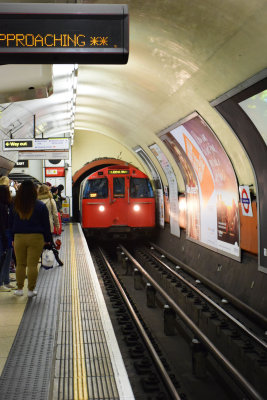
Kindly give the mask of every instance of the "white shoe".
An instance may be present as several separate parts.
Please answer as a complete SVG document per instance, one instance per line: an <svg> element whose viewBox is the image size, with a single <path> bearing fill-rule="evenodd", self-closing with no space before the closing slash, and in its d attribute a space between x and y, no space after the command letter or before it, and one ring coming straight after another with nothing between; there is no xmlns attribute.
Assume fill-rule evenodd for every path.
<svg viewBox="0 0 267 400"><path fill-rule="evenodd" d="M23 290L22 289L18 289L14 291L14 295L19 296L23 296Z"/></svg>
<svg viewBox="0 0 267 400"><path fill-rule="evenodd" d="M0 292L9 292L12 290L4 285L3 285L1 286L0 287Z"/></svg>
<svg viewBox="0 0 267 400"><path fill-rule="evenodd" d="M30 291L29 289L28 293L28 297L32 297L37 296L37 291Z"/></svg>

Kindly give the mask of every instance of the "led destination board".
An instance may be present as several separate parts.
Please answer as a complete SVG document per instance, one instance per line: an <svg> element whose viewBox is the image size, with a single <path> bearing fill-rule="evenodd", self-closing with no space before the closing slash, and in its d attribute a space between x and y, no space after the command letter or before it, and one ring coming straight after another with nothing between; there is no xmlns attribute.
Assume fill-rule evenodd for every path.
<svg viewBox="0 0 267 400"><path fill-rule="evenodd" d="M129 170L110 170L109 169L108 174L128 174L130 173Z"/></svg>
<svg viewBox="0 0 267 400"><path fill-rule="evenodd" d="M128 62L129 46L129 29L128 6L124 5L63 4L16 4L0 3L0 64L17 63L63 63L100 64L124 64Z"/></svg>

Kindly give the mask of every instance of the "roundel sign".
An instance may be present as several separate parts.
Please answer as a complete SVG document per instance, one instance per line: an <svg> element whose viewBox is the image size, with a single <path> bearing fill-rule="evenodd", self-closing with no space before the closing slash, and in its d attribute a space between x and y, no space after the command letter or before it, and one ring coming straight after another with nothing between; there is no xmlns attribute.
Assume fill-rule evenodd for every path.
<svg viewBox="0 0 267 400"><path fill-rule="evenodd" d="M248 216L253 216L251 204L250 194L249 187L247 186L240 186L239 188L242 211L243 215Z"/></svg>

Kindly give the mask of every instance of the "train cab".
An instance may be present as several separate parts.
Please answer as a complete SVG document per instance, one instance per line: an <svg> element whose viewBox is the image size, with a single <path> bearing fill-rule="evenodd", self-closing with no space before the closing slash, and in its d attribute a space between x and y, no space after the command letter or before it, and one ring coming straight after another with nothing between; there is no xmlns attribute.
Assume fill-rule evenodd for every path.
<svg viewBox="0 0 267 400"><path fill-rule="evenodd" d="M146 230L152 230L155 226L155 201L153 189L147 175L133 167L110 166L93 173L82 182L80 193L80 210L82 227L87 234L93 234L96 230L104 232L115 233L129 233L135 231L143 232Z"/></svg>

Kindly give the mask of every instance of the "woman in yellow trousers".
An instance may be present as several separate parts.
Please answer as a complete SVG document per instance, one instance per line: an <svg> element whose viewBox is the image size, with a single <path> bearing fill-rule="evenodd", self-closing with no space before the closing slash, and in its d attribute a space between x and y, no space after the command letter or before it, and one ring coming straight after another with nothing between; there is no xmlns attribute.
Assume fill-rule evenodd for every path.
<svg viewBox="0 0 267 400"><path fill-rule="evenodd" d="M38 264L43 248L44 244L50 244L50 228L49 217L47 208L42 202L37 199L37 191L34 184L31 180L26 180L21 183L16 195L14 205L14 212L12 224L12 230L14 237L14 250L16 258L16 276L18 289L13 293L18 296L23 296L23 290L27 267L28 287L28 297L32 297L37 295L35 288L38 275Z"/></svg>

